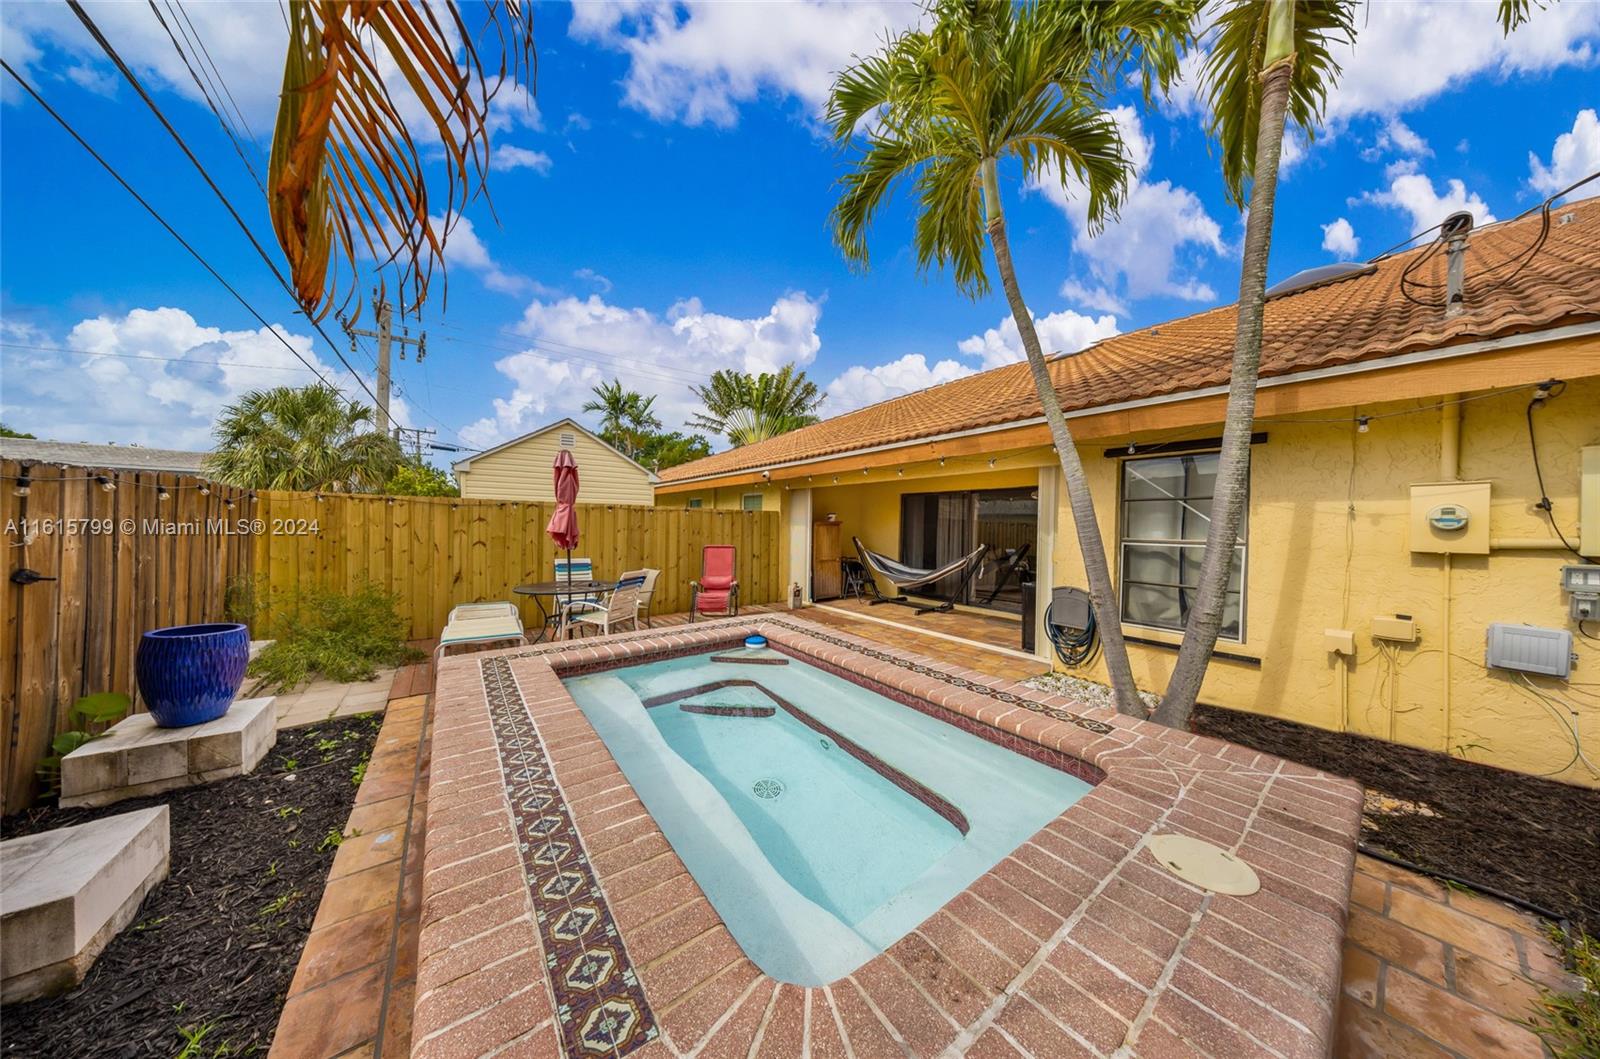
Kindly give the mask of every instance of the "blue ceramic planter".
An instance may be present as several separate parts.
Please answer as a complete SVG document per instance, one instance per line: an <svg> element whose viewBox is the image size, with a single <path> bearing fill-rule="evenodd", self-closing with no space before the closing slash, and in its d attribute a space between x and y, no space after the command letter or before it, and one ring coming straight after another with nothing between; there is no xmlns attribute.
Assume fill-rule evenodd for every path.
<svg viewBox="0 0 1600 1059"><path fill-rule="evenodd" d="M136 655L136 677L144 703L158 726L172 728L196 725L221 717L229 708L243 681L248 661L249 647L248 632L243 624L216 623L163 628L144 633Z"/></svg>

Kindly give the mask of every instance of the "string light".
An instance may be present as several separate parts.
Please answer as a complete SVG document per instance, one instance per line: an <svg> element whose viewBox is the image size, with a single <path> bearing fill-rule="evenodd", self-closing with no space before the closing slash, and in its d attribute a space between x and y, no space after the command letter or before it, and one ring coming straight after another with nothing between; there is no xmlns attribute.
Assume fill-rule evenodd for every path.
<svg viewBox="0 0 1600 1059"><path fill-rule="evenodd" d="M1127 452L1130 456L1136 453L1136 444L1130 440L1127 448Z"/></svg>
<svg viewBox="0 0 1600 1059"><path fill-rule="evenodd" d="M22 497L30 496L31 490L30 477L31 465L24 465L21 469L21 474L18 480L18 484L13 491L15 496Z"/></svg>
<svg viewBox="0 0 1600 1059"><path fill-rule="evenodd" d="M235 501L231 498L227 498L225 501L225 505L227 509L232 510L235 508Z"/></svg>
<svg viewBox="0 0 1600 1059"><path fill-rule="evenodd" d="M1370 417L1365 415L1357 417L1357 431L1360 433L1369 433Z"/></svg>
<svg viewBox="0 0 1600 1059"><path fill-rule="evenodd" d="M165 501L170 499L171 494L165 486L158 486L157 491L157 501Z"/></svg>
<svg viewBox="0 0 1600 1059"><path fill-rule="evenodd" d="M938 463L941 468L943 468L946 462L945 458L941 456L939 459Z"/></svg>
<svg viewBox="0 0 1600 1059"><path fill-rule="evenodd" d="M905 468L901 467L897 469L897 476L904 477L904 469Z"/></svg>
<svg viewBox="0 0 1600 1059"><path fill-rule="evenodd" d="M200 496L210 496L210 491L209 484L206 482L202 482L196 487Z"/></svg>
<svg viewBox="0 0 1600 1059"><path fill-rule="evenodd" d="M111 479L104 475L96 475L95 480L102 490L106 492L111 492L115 490L116 486Z"/></svg>
<svg viewBox="0 0 1600 1059"><path fill-rule="evenodd" d="M258 498L254 492L249 493L247 498L249 502L253 504L256 503Z"/></svg>

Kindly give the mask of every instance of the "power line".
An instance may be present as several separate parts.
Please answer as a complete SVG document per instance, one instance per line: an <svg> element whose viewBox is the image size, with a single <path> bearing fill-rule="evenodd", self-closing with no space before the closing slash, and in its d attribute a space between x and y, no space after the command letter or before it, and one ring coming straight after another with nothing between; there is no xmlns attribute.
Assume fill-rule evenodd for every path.
<svg viewBox="0 0 1600 1059"><path fill-rule="evenodd" d="M330 381L297 349L197 250L102 156L87 142L67 120L45 101L35 88L4 59L0 59L0 66L81 146L229 293L268 331L315 375L319 381L337 392L339 388ZM357 374L357 381L365 385Z"/></svg>
<svg viewBox="0 0 1600 1059"><path fill-rule="evenodd" d="M292 287L241 216L142 84L77 0L68 0L69 6L102 49L150 109L228 212L290 298L296 298ZM337 345L317 320L306 313L306 320L328 344L333 353L375 405L379 403L376 395L344 357Z"/></svg>
<svg viewBox="0 0 1600 1059"><path fill-rule="evenodd" d="M222 128L259 190L265 195L265 188L253 163L247 155L233 126L213 99L207 84L212 82L210 74L206 75L205 83L190 61L189 55L156 5L155 0L148 0L149 5L158 22L166 32L174 49L179 55L196 86L201 93L208 107L217 118ZM189 34L180 23L177 29L184 35L185 41L191 40Z"/></svg>

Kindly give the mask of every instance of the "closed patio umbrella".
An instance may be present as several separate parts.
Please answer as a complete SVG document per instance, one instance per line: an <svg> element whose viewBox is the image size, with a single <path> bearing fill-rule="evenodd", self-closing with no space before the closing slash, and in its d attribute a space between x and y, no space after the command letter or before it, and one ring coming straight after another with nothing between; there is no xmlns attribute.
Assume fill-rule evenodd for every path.
<svg viewBox="0 0 1600 1059"><path fill-rule="evenodd" d="M558 452L553 465L553 480L556 508L547 526L547 532L558 548L565 549L567 558L566 572L569 588L569 600L572 575L571 550L579 544L579 527L575 507L579 489L579 474L577 464L571 453L564 449Z"/></svg>

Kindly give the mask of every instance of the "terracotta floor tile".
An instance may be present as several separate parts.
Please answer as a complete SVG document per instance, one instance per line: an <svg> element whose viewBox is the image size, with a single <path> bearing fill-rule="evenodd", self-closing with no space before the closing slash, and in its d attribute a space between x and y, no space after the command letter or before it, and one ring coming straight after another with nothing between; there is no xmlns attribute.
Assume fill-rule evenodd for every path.
<svg viewBox="0 0 1600 1059"><path fill-rule="evenodd" d="M1344 948L1342 967L1342 987L1344 995L1352 1001L1375 1007L1377 1003L1381 966L1378 957L1354 945L1347 943Z"/></svg>
<svg viewBox="0 0 1600 1059"><path fill-rule="evenodd" d="M313 925L314 930L337 923L356 915L386 906L391 908L395 905L401 876L401 863L396 860L329 882Z"/></svg>
<svg viewBox="0 0 1600 1059"><path fill-rule="evenodd" d="M382 1040L382 1055L402 1059L410 1054L413 1005L415 994L415 983L410 980L390 983L387 993Z"/></svg>
<svg viewBox="0 0 1600 1059"><path fill-rule="evenodd" d="M1454 982L1456 992L1477 1004L1510 1019L1528 1018L1541 994L1533 982L1516 972L1462 950L1454 952Z"/></svg>
<svg viewBox="0 0 1600 1059"><path fill-rule="evenodd" d="M356 831L369 832L404 824L411 809L412 800L409 792L388 799L357 806L352 813L345 830L347 837Z"/></svg>
<svg viewBox="0 0 1600 1059"><path fill-rule="evenodd" d="M403 825L371 831L363 831L358 835L346 838L341 844L330 870L329 879L336 879L362 871L399 858L403 851L405 831Z"/></svg>
<svg viewBox="0 0 1600 1059"><path fill-rule="evenodd" d="M1358 907L1350 910L1347 928L1348 940L1398 966L1442 985L1445 981L1443 944L1439 941L1386 918L1375 916Z"/></svg>
<svg viewBox="0 0 1600 1059"><path fill-rule="evenodd" d="M1414 1030L1386 1017L1367 1006L1346 1001L1339 1010L1334 1054L1340 1059L1458 1059Z"/></svg>
<svg viewBox="0 0 1600 1059"><path fill-rule="evenodd" d="M1386 977L1384 1011L1393 1018L1420 1031L1437 1042L1469 1056L1493 1056L1497 1059L1542 1059L1544 1052L1539 1040L1533 1033L1419 978L1391 968Z"/></svg>
<svg viewBox="0 0 1600 1059"><path fill-rule="evenodd" d="M1513 969L1520 966L1516 943L1505 928L1474 917L1457 908L1429 900L1406 890L1398 889L1391 894L1389 916L1392 920Z"/></svg>
<svg viewBox="0 0 1600 1059"><path fill-rule="evenodd" d="M273 1059L324 1059L341 1054L376 1037L384 982L384 968L373 965L292 997L285 1003L270 1054Z"/></svg>
<svg viewBox="0 0 1600 1059"><path fill-rule="evenodd" d="M394 923L392 907L384 906L362 913L313 931L307 937L289 992L291 996L318 986L364 966L387 962Z"/></svg>

